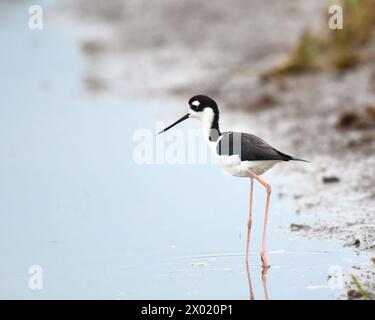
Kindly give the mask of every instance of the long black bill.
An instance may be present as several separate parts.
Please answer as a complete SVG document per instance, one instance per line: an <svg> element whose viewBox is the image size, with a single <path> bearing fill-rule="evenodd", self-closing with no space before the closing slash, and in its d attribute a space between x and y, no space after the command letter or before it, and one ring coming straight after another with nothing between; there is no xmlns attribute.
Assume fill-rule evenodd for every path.
<svg viewBox="0 0 375 320"><path fill-rule="evenodd" d="M159 134L160 134L167 131L168 130L181 122L189 118L189 114L184 115L182 118L179 119L171 125L167 127L158 133Z"/></svg>

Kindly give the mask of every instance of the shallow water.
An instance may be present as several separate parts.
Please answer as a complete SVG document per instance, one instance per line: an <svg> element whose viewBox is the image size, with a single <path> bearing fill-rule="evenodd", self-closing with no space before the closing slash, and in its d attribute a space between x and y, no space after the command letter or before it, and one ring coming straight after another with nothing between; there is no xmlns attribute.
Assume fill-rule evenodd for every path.
<svg viewBox="0 0 375 320"><path fill-rule="evenodd" d="M133 160L133 132L139 128L155 128L155 120L170 121L185 111L150 103L82 97L81 73L84 62L77 46L69 34L50 21L44 31L27 30L27 2L16 5L10 2L0 2L0 11L9 13L0 22L0 37L8 49L0 52L1 85L2 91L0 109L0 215L0 298L100 298L117 299L156 298L207 298L249 299L249 285L244 260L249 181L223 175L217 165L136 165ZM287 232L289 224L299 220L288 208L288 203L277 198L278 190L274 188L268 234L269 259L272 266L267 275L267 291L270 299L332 299L342 297L343 289L328 286L329 267L336 266L347 272L352 265L365 260L336 241L303 239ZM264 299L259 253L265 196L264 191L256 187L250 272L255 299ZM30 265L41 265L43 272L43 290L31 290L28 286ZM197 127L195 123L185 123L184 128Z"/></svg>

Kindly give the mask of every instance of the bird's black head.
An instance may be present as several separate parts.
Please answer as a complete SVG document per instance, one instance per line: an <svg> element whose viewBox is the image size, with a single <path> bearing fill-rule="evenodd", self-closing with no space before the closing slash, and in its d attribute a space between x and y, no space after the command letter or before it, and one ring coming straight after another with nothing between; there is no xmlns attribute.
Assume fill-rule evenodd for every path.
<svg viewBox="0 0 375 320"><path fill-rule="evenodd" d="M219 112L218 107L215 101L209 97L205 95L196 95L189 99L188 103L189 105L189 112L184 116L160 132L159 133L165 132L179 123L189 118L198 118L203 122L203 126L207 129L210 140L214 140L220 135L219 126ZM211 134L211 131L215 133L216 134Z"/></svg>
<svg viewBox="0 0 375 320"><path fill-rule="evenodd" d="M192 112L192 114L199 112L203 112L205 108L210 108L213 110L214 114L218 114L219 113L217 105L215 101L211 98L205 95L197 95L190 98L188 103L190 108Z"/></svg>

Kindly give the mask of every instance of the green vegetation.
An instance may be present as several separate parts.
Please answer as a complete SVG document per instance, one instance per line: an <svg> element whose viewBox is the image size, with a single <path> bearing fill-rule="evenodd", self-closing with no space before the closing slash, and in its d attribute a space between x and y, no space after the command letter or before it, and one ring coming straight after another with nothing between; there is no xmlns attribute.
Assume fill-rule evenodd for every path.
<svg viewBox="0 0 375 320"><path fill-rule="evenodd" d="M343 29L332 30L328 28L328 22L330 15L326 17L324 27L319 34L314 34L308 29L304 30L297 45L290 54L285 63L273 69L265 75L267 77L293 73L312 71L319 69L327 69L344 70L354 66L360 61L362 48L369 44L372 39L373 33L375 26L375 0L336 0L330 3L340 5L343 9Z"/></svg>
<svg viewBox="0 0 375 320"><path fill-rule="evenodd" d="M342 6L344 15L344 28L341 30L330 30L327 34L327 45L328 59L334 68L341 70L355 65L360 59L360 49L367 45L371 40L375 23L375 0L342 0L337 2Z"/></svg>
<svg viewBox="0 0 375 320"><path fill-rule="evenodd" d="M356 291L360 293L360 295L364 298L362 299L368 300L369 298L369 293L365 290L363 288L359 282L359 281L356 276L352 274L352 276L351 274L352 280L356 288Z"/></svg>

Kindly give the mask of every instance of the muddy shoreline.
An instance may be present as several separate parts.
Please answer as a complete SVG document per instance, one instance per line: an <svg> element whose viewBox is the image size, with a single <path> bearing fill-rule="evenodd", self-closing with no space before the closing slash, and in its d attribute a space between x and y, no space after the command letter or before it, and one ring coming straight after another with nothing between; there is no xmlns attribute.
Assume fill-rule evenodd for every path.
<svg viewBox="0 0 375 320"><path fill-rule="evenodd" d="M278 196L292 198L297 214L309 218L303 227L291 226L291 232L297 232L307 237L340 239L344 245L375 254L375 126L360 128L350 126L338 128L341 116L346 112L364 113L369 106L375 106L375 49L369 48L369 60L346 72L340 73L325 70L310 74L301 74L264 82L260 75L282 61L296 42L303 29L308 25L312 30L321 28L327 2L310 0L305 2L274 0L269 2L237 0L229 4L223 0L217 1L214 7L197 0L179 3L170 0L154 3L147 1L109 1L102 5L100 1L80 0L64 4L64 13L76 27L82 50L87 58L87 67L82 77L89 94L152 99L156 98L183 101L197 92L215 96L227 115L236 110L231 117L231 124L261 136L280 150L310 160L312 165L284 165L275 167L282 193ZM368 267L352 266L364 288L375 292L375 265L369 261ZM348 289L354 287L349 278L347 282ZM243 111L249 115L244 122ZM282 181L287 177L288 183Z"/></svg>

